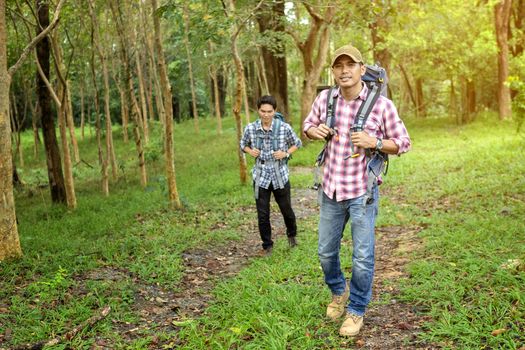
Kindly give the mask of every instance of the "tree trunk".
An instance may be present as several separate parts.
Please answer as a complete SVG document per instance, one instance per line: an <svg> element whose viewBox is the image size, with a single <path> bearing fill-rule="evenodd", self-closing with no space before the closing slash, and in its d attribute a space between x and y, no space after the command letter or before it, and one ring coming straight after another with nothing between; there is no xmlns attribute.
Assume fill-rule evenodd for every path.
<svg viewBox="0 0 525 350"><path fill-rule="evenodd" d="M297 46L300 51L302 56L304 72L303 89L301 96L301 125L302 125L311 108L317 90L317 86L323 67L328 55L330 32L330 25L335 15L335 6L331 5L327 6L323 16L315 12L313 8L306 3L302 3L305 7L310 15L312 21L308 35L305 41L301 41L297 33L291 33ZM301 138L305 144L308 140L305 134L301 132Z"/></svg>
<svg viewBox="0 0 525 350"><path fill-rule="evenodd" d="M14 95L11 92L10 96L11 96L10 110L11 110L10 116L12 128L11 127L12 132L13 140L15 147L12 158L14 168L16 165L16 161L18 158L19 166L24 167L23 147L21 145L21 132L23 121L19 119Z"/></svg>
<svg viewBox="0 0 525 350"><path fill-rule="evenodd" d="M505 83L509 74L509 52L508 35L510 24L510 15L512 0L502 0L495 5L495 16L496 38L499 51L498 52L498 92L497 96L499 108L499 114L500 120L511 118L511 104L510 89Z"/></svg>
<svg viewBox="0 0 525 350"><path fill-rule="evenodd" d="M52 201L55 203L66 203L66 194L65 183L62 169L61 158L56 136L54 119L51 107L51 97L46 83L37 72L37 91L40 113L41 111L41 121L46 155L49 183ZM43 72L45 76L49 79L50 63L50 58L49 39L46 37L37 44L37 56ZM48 26L49 22L49 11L48 2L44 0L36 0L37 13L40 26L37 27L37 34L41 32L43 28Z"/></svg>
<svg viewBox="0 0 525 350"><path fill-rule="evenodd" d="M422 117L426 117L426 109L423 91L423 82L422 78L417 78L416 81L416 107L418 116Z"/></svg>
<svg viewBox="0 0 525 350"><path fill-rule="evenodd" d="M457 112L457 100L455 88L454 79L452 76L450 79L451 84L450 87L450 105L449 114L455 118L457 125L461 124L460 123L458 110Z"/></svg>
<svg viewBox="0 0 525 350"><path fill-rule="evenodd" d="M415 108L416 119L419 115L418 113L419 111L417 107L417 101L415 96L413 92L412 85L411 85L409 77L406 71L406 70L402 64L399 65L399 66L403 76L406 88L408 92L410 98Z"/></svg>
<svg viewBox="0 0 525 350"><path fill-rule="evenodd" d="M5 4L5 0L0 0L0 262L10 258L15 258L22 255L17 227L15 207L13 191L13 168L11 152L10 123L8 114L9 106L9 95L11 78L7 70L7 27L5 19L6 8Z"/></svg>
<svg viewBox="0 0 525 350"><path fill-rule="evenodd" d="M64 104L63 109L65 114L66 126L68 129L73 150L74 158L76 163L80 162L80 157L75 132L73 118L73 111L71 107L69 81L66 80L67 70L66 72L66 67L63 61L63 55L61 46L59 45L58 32L56 32L50 37L55 59L55 66L59 80L59 84L63 85L63 89L64 96L60 98L62 104Z"/></svg>
<svg viewBox="0 0 525 350"><path fill-rule="evenodd" d="M217 72L217 79L219 90L219 97L220 111L222 116L226 115L225 114L226 106L226 97L228 94L228 71L226 67L222 66Z"/></svg>
<svg viewBox="0 0 525 350"><path fill-rule="evenodd" d="M134 89L131 71L131 64L130 55L128 51L131 46L129 39L126 34L129 30L127 23L125 21L127 14L126 2L119 2L118 3L110 2L111 9L115 20L118 34L120 41L121 58L123 67L124 74L127 86L126 93L126 98L131 104L131 115L134 123L133 132L135 139L135 143L138 156L141 181L142 188L147 186L147 174L144 153L141 136L138 128L141 125L140 110L134 94Z"/></svg>
<svg viewBox="0 0 525 350"><path fill-rule="evenodd" d="M59 130L61 138L61 143L62 147L65 185L67 206L72 209L76 208L77 203L74 185L73 171L72 167L71 154L67 137L68 90L68 84L64 77L65 77L66 69L63 60L62 51L58 44L55 31L55 36L50 36L51 43L53 48L55 61L55 69L58 79L58 95L59 101L57 101ZM51 89L52 88L49 84L47 88Z"/></svg>
<svg viewBox="0 0 525 350"><path fill-rule="evenodd" d="M59 83L59 90L58 95L60 98L61 103L58 107L58 120L60 136L64 160L64 172L67 206L72 209L76 208L77 203L76 200L76 196L74 186L74 181L72 167L71 157L67 135L66 117L67 103L67 99L66 97L67 93L66 88L63 84Z"/></svg>
<svg viewBox="0 0 525 350"><path fill-rule="evenodd" d="M120 98L121 108L121 114L123 133L123 139L124 143L128 143L129 141L128 129L129 125L129 105L126 96L125 87L120 86L120 80L116 80L116 84L118 88Z"/></svg>
<svg viewBox="0 0 525 350"><path fill-rule="evenodd" d="M154 25L154 41L157 57L158 68L163 96L164 109L166 114L165 127L165 162L167 178L168 182L169 198L171 205L177 208L181 208L181 205L176 184L176 176L174 162L173 133L173 123L172 94L162 46L160 28L160 22L159 18L155 12L157 9L157 0L151 0Z"/></svg>
<svg viewBox="0 0 525 350"><path fill-rule="evenodd" d="M154 48L152 35L152 31L150 27L150 23L148 20L149 16L146 16L146 11L143 11L143 19L144 27L147 28L145 35L145 38L148 55L148 64L150 75L149 74L151 90L154 95L158 118L163 126L165 122L165 117L164 104L162 100L162 92L159 81L158 72L156 68ZM146 3L143 4L146 6Z"/></svg>
<svg viewBox="0 0 525 350"><path fill-rule="evenodd" d="M210 68L210 73L212 81L213 89L213 98L216 117L217 125L217 134L220 135L222 134L222 123L219 98L220 99L217 73L217 69L215 64L211 63ZM214 49L213 44L210 40L209 43L210 54L213 58L213 53Z"/></svg>
<svg viewBox="0 0 525 350"><path fill-rule="evenodd" d="M238 52L237 43L237 39L241 29L242 29L242 25L234 23L232 28L232 32L230 45L236 71L236 82L235 95L233 109L236 124L237 138L237 149L239 161L239 166L240 180L242 184L246 184L247 180L247 166L245 156L244 154L238 145L240 142L242 135L242 127L241 114L243 92L245 84L244 81L244 73L243 64ZM228 3L229 16L234 16L235 8L234 0L229 0ZM255 12L259 9L263 2L262 0L261 0L256 7L254 11Z"/></svg>
<svg viewBox="0 0 525 350"><path fill-rule="evenodd" d="M245 118L246 124L249 124L251 119L250 115L250 111L248 98L248 94L246 82L246 79L243 79L244 84L243 85L243 98L245 113Z"/></svg>
<svg viewBox="0 0 525 350"><path fill-rule="evenodd" d="M290 122L288 95L288 82L286 52L286 44L281 40L277 39L272 42L272 48L265 46L261 46L261 50L263 63L262 66L264 74L264 81L270 95L275 96L277 103L277 109L284 114L287 121ZM284 21L285 15L285 1L278 1L264 6L257 17L260 33L264 35L265 32L270 31L280 33L285 33Z"/></svg>
<svg viewBox="0 0 525 350"><path fill-rule="evenodd" d="M81 140L84 140L85 138L85 117L84 98L84 87L82 82L81 80L79 89L80 91L80 103L81 121L80 125L81 131Z"/></svg>
<svg viewBox="0 0 525 350"><path fill-rule="evenodd" d="M525 31L525 0L517 0L513 9L512 10L512 16L514 19L514 26L516 33L521 34L521 38L516 38L519 40L510 40L512 37L512 31L509 31L509 41L514 41L514 46L512 49L512 54L515 58L519 56L524 52L525 41L523 38L523 34Z"/></svg>
<svg viewBox="0 0 525 350"><path fill-rule="evenodd" d="M194 122L195 132L199 134L199 120L196 99L195 85L193 75L192 61L189 40L190 23L188 11L188 5L186 1L183 7L184 15L183 13L184 21L184 42L186 49L190 82L190 87L192 98L192 107Z"/></svg>
<svg viewBox="0 0 525 350"><path fill-rule="evenodd" d="M106 126L106 156L105 163L111 165L113 179L116 180L118 176L116 160L114 149L112 133L112 127L110 107L110 93L109 72L106 54L101 46L100 35L98 23L92 0L90 0L90 10L92 19L94 39L93 38L102 68L104 87L104 106ZM104 41L109 42L109 39Z"/></svg>
<svg viewBox="0 0 525 350"><path fill-rule="evenodd" d="M71 141L73 148L73 152L75 163L80 163L80 157L78 143L76 137L74 121L73 115L73 111L71 95L70 82L66 81L66 110L67 124Z"/></svg>
<svg viewBox="0 0 525 350"><path fill-rule="evenodd" d="M96 75L95 61L94 54L96 48L92 47L91 64L91 73L93 81L94 97L95 125L95 130L97 145L98 162L100 167L101 175L101 186L103 194L107 196L109 195L109 183L108 168L107 157L104 157L103 152L102 141L101 120L100 116L99 95L98 84L97 86ZM92 43L93 47L96 44ZM92 30L95 30L93 26ZM94 34L93 37L94 40Z"/></svg>
<svg viewBox="0 0 525 350"><path fill-rule="evenodd" d="M371 36L373 47L373 51L374 63L379 63L386 71L389 77L391 56L387 46L384 45L385 41L384 34L390 31L388 20L388 16L387 12L391 9L389 5L387 5L388 7L381 13L376 14L373 21L369 25L371 32Z"/></svg>
<svg viewBox="0 0 525 350"><path fill-rule="evenodd" d="M38 100L33 106L33 102L30 102L30 106L32 117L32 128L33 132L34 148L34 155L35 159L38 156L39 152L39 147L41 144L41 142L38 129L38 122L40 118L40 113L39 109Z"/></svg>
<svg viewBox="0 0 525 350"><path fill-rule="evenodd" d="M144 79L142 69L142 63L140 59L140 55L138 51L135 54L135 61L137 74L137 78L139 90L139 100L141 107L142 120L143 124L144 136L145 144L149 144L149 130L148 113L145 94Z"/></svg>
<svg viewBox="0 0 525 350"><path fill-rule="evenodd" d="M467 109L470 115L474 115L476 112L476 92L475 85L474 81L470 80L467 80L466 90L467 96Z"/></svg>
<svg viewBox="0 0 525 350"><path fill-rule="evenodd" d="M269 88L267 78L266 71L264 67L264 62L262 56L262 48L258 48L261 53L261 55L260 56L256 58L256 62L257 72L259 83L262 91L262 95L268 95L269 93Z"/></svg>

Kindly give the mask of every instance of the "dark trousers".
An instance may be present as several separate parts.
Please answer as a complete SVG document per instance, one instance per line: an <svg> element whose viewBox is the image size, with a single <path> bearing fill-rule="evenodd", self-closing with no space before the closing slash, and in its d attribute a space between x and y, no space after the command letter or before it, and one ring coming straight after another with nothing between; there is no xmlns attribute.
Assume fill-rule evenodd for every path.
<svg viewBox="0 0 525 350"><path fill-rule="evenodd" d="M281 212L287 229L287 237L296 237L297 231L296 218L291 205L291 189L290 184L288 181L283 189L274 189L272 184L266 189L259 187L259 197L256 201L256 205L258 218L258 224L260 235L261 236L263 249L266 249L273 246L273 242L271 238L270 211L270 199L272 192Z"/></svg>

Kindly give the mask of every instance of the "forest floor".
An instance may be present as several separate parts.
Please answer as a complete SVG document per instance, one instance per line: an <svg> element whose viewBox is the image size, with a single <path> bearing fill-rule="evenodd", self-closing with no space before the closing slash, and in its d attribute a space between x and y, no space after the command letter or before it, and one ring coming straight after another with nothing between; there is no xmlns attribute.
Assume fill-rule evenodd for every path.
<svg viewBox="0 0 525 350"><path fill-rule="evenodd" d="M243 227L243 239L223 246L188 251L183 254L185 272L182 281L170 291L155 285L148 284L137 278L133 281L139 290L134 303L134 311L141 316L140 322L115 325L119 329L119 333L129 340L140 338L142 334L165 330L171 330L203 314L213 297L211 293L218 281L235 275L254 258L260 255L261 247L256 222L255 208L242 208L254 219L247 227ZM418 249L421 243L416 234L423 228L418 226L385 226L376 228L376 265L373 300L379 300L381 295L387 294L391 296L386 302L373 302L366 313L364 326L360 334L352 340L341 338L341 348L379 349L440 349L438 345L422 343L417 334L423 331L423 324L431 320L426 316L422 315L417 306L404 303L395 298L399 293L397 280L407 277L405 266L409 262L408 253ZM299 222L303 219L318 215L317 192L309 189L292 189L293 207ZM130 277L126 272L109 269L92 270L89 276L82 276L88 279L97 279L116 280ZM275 239L286 239L284 223L276 207L272 209L271 220ZM92 349L105 349L108 345L104 339L98 339ZM152 345L165 349L167 345L154 338ZM183 345L176 340L170 342L170 346ZM301 236L297 240L301 245ZM339 328L339 322L333 326ZM318 288L326 288L323 284Z"/></svg>

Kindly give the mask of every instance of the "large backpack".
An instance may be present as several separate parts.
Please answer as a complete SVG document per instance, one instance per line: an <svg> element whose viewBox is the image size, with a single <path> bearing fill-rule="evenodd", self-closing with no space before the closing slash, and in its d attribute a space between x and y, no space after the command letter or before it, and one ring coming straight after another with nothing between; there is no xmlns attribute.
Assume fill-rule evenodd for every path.
<svg viewBox="0 0 525 350"><path fill-rule="evenodd" d="M362 81L368 86L368 93L366 99L362 103L357 113L351 128L351 132L356 132L363 131L367 120L376 102L380 95L387 97L387 88L388 80L385 69L377 65L365 65L366 69L365 73L362 77ZM388 155L382 152L374 151L376 152L366 152L367 163L367 167L369 178L365 202L369 204L372 199L371 191L374 184L377 183L377 177L384 173L386 174L388 162ZM335 125L335 115L337 103L337 97L334 92L338 89L337 85L329 88L327 99L327 109L326 125L332 129ZM331 138L331 134L327 139L323 148L317 157L316 162L316 171L313 188L317 190L320 186L319 175L319 168L324 162L326 149L327 145ZM353 144L351 144L353 153ZM353 154L352 157L358 154Z"/></svg>

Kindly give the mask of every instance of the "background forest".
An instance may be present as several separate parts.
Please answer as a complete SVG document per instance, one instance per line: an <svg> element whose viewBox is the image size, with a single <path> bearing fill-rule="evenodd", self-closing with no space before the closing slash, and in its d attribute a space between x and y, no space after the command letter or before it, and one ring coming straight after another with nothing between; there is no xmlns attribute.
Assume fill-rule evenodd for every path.
<svg viewBox="0 0 525 350"><path fill-rule="evenodd" d="M50 348L273 348L459 348L525 348L525 300L521 289L525 282L525 198L523 122L525 118L525 0L447 1L322 1L36 0L0 0L0 348L30 348L54 340ZM307 142L290 163L303 220L300 247L291 254L283 247L269 259L254 259L257 238L248 170L252 163L237 147L244 126L258 117L254 106L259 95L274 94L280 110L297 132L319 90L333 83L329 65L331 52L348 42L359 48L367 61L387 68L389 93L412 136L414 151L394 161L387 182L378 233L396 265L403 254L399 275L388 278L379 271L377 314L385 304L400 312L386 323L394 328L379 326L355 340L340 340L330 322L318 319L327 295L319 275L316 257L316 205L310 193L311 167L321 143ZM197 294L198 306L189 294Z"/></svg>

